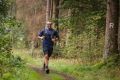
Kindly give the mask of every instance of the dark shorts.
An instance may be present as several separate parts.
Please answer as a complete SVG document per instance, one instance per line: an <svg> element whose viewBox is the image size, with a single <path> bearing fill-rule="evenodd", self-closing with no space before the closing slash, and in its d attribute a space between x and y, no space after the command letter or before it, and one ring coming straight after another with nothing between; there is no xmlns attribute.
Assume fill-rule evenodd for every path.
<svg viewBox="0 0 120 80"><path fill-rule="evenodd" d="M49 57L50 57L53 51L53 48L45 46L43 46L43 51L45 56L47 53Z"/></svg>

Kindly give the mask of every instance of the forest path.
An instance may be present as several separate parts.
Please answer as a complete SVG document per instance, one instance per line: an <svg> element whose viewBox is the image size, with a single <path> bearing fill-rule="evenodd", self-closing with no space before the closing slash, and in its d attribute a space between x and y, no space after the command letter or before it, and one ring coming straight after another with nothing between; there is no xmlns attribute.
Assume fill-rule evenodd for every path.
<svg viewBox="0 0 120 80"><path fill-rule="evenodd" d="M47 77L45 76L50 74L46 74L45 71L42 71L41 68L40 68L29 63L25 64L34 70L39 73L44 77ZM50 72L52 72L56 74L60 75L65 78L63 79L65 80L75 80L73 77L69 76L68 75L58 71L52 70L50 68Z"/></svg>

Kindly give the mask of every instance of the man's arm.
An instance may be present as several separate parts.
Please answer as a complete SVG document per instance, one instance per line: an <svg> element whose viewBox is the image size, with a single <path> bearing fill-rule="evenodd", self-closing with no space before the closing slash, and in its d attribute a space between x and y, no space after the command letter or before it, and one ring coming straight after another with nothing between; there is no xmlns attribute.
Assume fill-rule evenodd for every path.
<svg viewBox="0 0 120 80"><path fill-rule="evenodd" d="M38 36L39 39L43 40L44 38L44 36L40 36L42 37Z"/></svg>
<svg viewBox="0 0 120 80"><path fill-rule="evenodd" d="M38 38L42 40L43 40L45 36L43 36L44 34L44 30L43 30L39 33Z"/></svg>
<svg viewBox="0 0 120 80"><path fill-rule="evenodd" d="M53 43L54 42L58 40L59 40L59 35L57 31L55 31L55 35L54 33L55 38L52 38Z"/></svg>
<svg viewBox="0 0 120 80"><path fill-rule="evenodd" d="M54 42L58 40L58 38L52 38L53 43Z"/></svg>

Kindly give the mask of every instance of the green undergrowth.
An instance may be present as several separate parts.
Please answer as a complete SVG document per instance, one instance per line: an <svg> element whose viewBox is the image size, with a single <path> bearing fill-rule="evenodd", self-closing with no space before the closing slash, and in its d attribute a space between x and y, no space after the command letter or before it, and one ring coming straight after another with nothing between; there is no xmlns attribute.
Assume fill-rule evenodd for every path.
<svg viewBox="0 0 120 80"><path fill-rule="evenodd" d="M14 68L14 71L10 73L8 72L4 74L2 78L0 78L0 80L40 80L41 77L42 76L30 68L24 65L22 65L19 67Z"/></svg>
<svg viewBox="0 0 120 80"><path fill-rule="evenodd" d="M21 79L18 80L65 80L63 77L63 76L60 75L52 72L50 72L48 76L47 73L45 76L41 76L41 74L39 74L32 69L26 66L26 70L24 67L24 69L20 69L18 76L19 74L24 74L22 75L24 76L20 75L22 76L19 76ZM42 59L34 58L29 55L25 53L24 54L24 50L18 51L20 50L16 51L18 50L14 51L13 50L13 55L16 57L21 57L21 59L27 63L31 63L31 64L36 66L40 68L41 68L42 64ZM34 77L30 79L28 77ZM21 77L25 77L23 79ZM15 76L17 76L16 74Z"/></svg>
<svg viewBox="0 0 120 80"><path fill-rule="evenodd" d="M38 73L32 69L26 66L23 66L25 67L20 67L22 68L16 70L18 71L12 75L14 75L14 79L9 79L12 80L64 80L64 78L63 77L58 75L59 74L52 73L48 74L50 75L42 76L42 74Z"/></svg>
<svg viewBox="0 0 120 80"><path fill-rule="evenodd" d="M75 65L73 65L65 63L53 61L54 62L50 63L51 68L55 69L62 72L70 75L75 78L77 79L75 80L119 80L120 78L118 75L120 75L120 71L119 67L110 68L104 67L100 68L96 68L92 66L87 65L89 66Z"/></svg>
<svg viewBox="0 0 120 80"><path fill-rule="evenodd" d="M99 62L93 65L94 68L100 68L105 67L109 68L120 67L120 55L119 54L115 54L111 56L110 56L106 62L103 60L102 60Z"/></svg>
<svg viewBox="0 0 120 80"><path fill-rule="evenodd" d="M120 80L120 76L119 78L120 73L120 69L118 65L120 64L115 64L115 65L112 63L116 62L116 58L112 58L111 60L110 58L110 64L104 64L102 60L101 62L91 65L93 64L89 65L78 65L74 63L69 63L72 61L68 60L69 62L66 61L66 59L50 59L49 66L50 69L52 69L65 73L63 74L67 74L73 77L77 80ZM42 66L43 58L33 58L28 55L24 53L25 54L18 52L20 53L17 53L18 56L22 56L20 57L27 62L28 62L37 66L41 68ZM48 76L49 80L52 80L51 77L56 77L54 76L58 75L51 72L49 75L45 75ZM62 80L62 78L58 78L57 76L57 79L52 79L55 80Z"/></svg>
<svg viewBox="0 0 120 80"><path fill-rule="evenodd" d="M13 75L14 79L12 80L40 80L41 76L41 75L30 68L26 66L22 66L24 67L19 67L21 68L17 69L15 73L13 73L14 77Z"/></svg>

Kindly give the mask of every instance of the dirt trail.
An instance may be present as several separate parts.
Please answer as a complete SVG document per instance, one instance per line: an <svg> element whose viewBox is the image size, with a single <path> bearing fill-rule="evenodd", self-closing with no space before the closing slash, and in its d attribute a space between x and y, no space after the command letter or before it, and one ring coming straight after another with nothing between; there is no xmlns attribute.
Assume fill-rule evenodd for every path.
<svg viewBox="0 0 120 80"><path fill-rule="evenodd" d="M64 77L65 79L66 80L75 80L73 77L69 76L68 75L58 71L52 70L50 68L50 72L52 72L60 75ZM33 69L37 72L41 74L43 76L47 75L46 74L45 72L40 69L42 68L39 68L29 63L27 63L27 66L31 67Z"/></svg>

